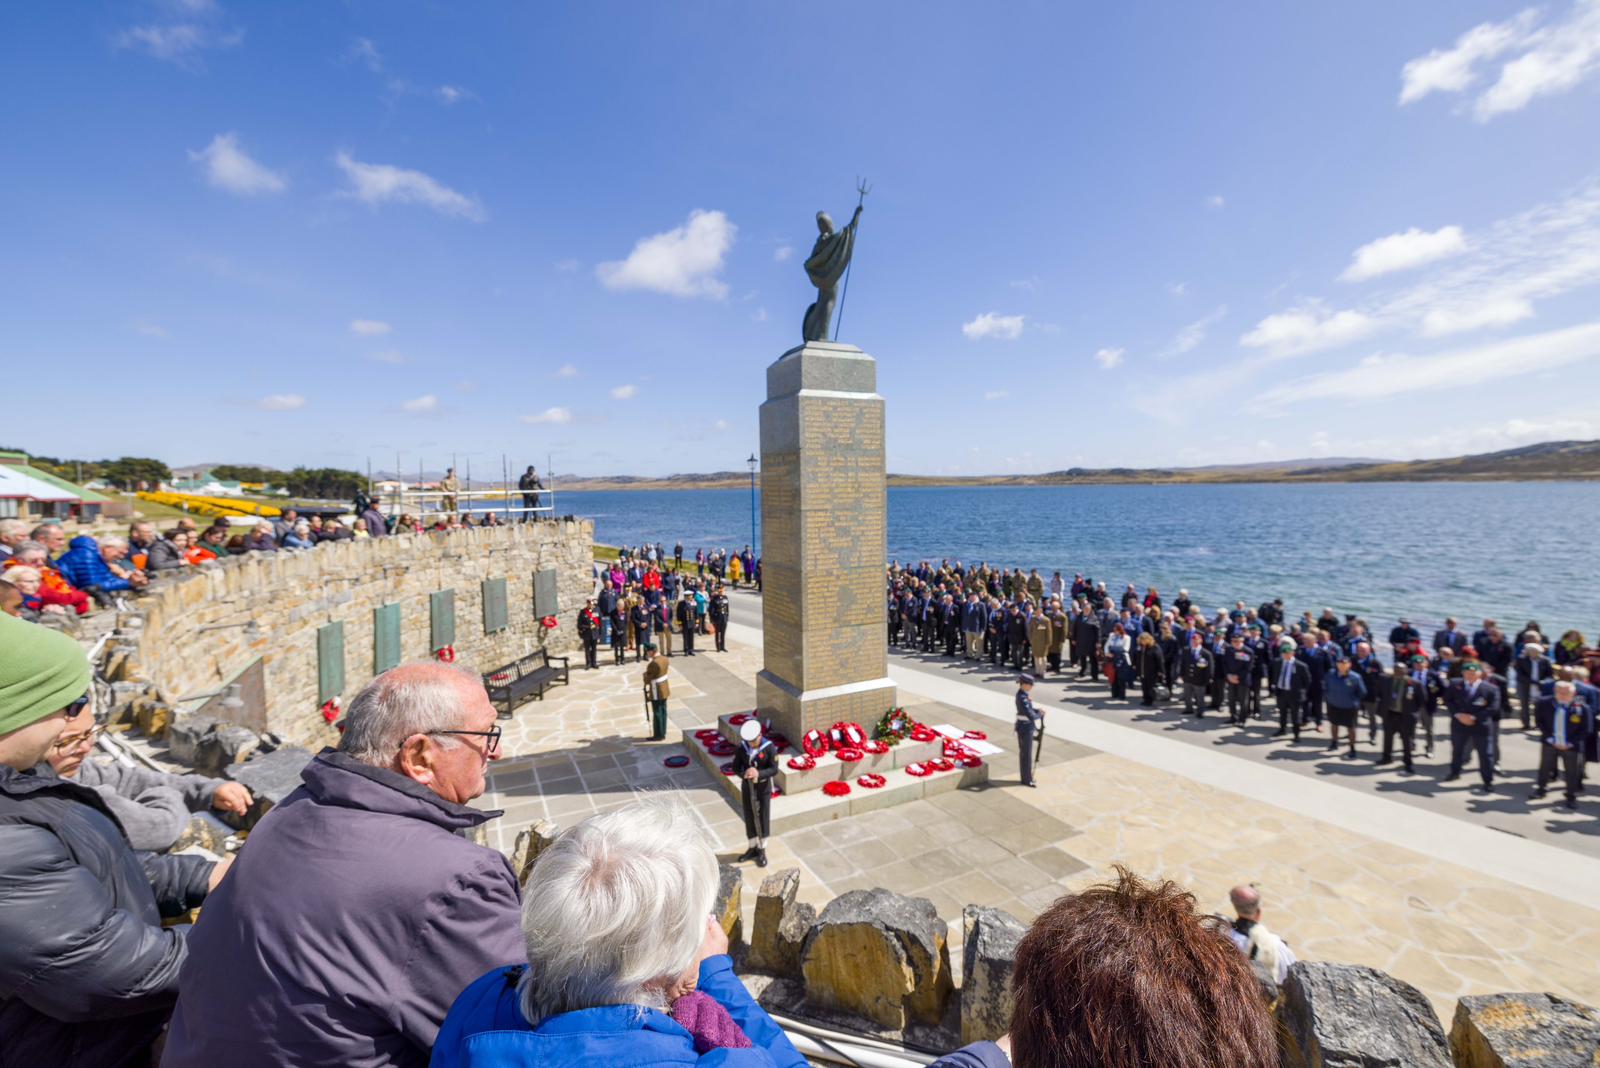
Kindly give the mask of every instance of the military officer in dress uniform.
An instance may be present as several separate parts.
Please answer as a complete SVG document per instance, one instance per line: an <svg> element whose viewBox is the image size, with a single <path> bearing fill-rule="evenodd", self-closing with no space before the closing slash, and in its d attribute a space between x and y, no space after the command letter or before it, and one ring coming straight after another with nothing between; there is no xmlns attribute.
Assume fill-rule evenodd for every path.
<svg viewBox="0 0 1600 1068"><path fill-rule="evenodd" d="M717 652L726 652L726 631L730 614L730 605L724 589L719 583L710 600L708 611L715 634L715 648Z"/></svg>
<svg viewBox="0 0 1600 1068"><path fill-rule="evenodd" d="M1031 699L1031 691L1035 681L1031 675L1023 674L1018 681L1018 690L1015 697L1016 710L1015 729L1017 735L1022 784L1031 787L1036 787L1034 764L1036 737L1042 734L1044 717L1042 712L1035 707Z"/></svg>
<svg viewBox="0 0 1600 1068"><path fill-rule="evenodd" d="M766 867L768 863L764 844L770 833L770 812L773 780L778 770L776 748L763 735L762 725L752 717L740 726L741 745L737 748L732 761L735 775L740 779L741 799L748 842L748 849L739 857L740 861L755 860L759 867Z"/></svg>
<svg viewBox="0 0 1600 1068"><path fill-rule="evenodd" d="M1553 696L1539 698L1535 708L1535 717L1541 741L1541 757L1534 798L1539 800L1545 796L1548 783L1557 775L1558 763L1564 786L1566 807L1576 810L1582 785L1581 776L1586 741L1596 730L1595 710L1578 698L1576 687L1572 681L1562 681L1555 684Z"/></svg>
<svg viewBox="0 0 1600 1068"><path fill-rule="evenodd" d="M650 711L651 740L660 741L666 738L668 696L670 688L668 679L669 663L667 658L658 654L656 645L651 641L646 641L642 646L643 653L650 658L643 675L645 698Z"/></svg>
<svg viewBox="0 0 1600 1068"><path fill-rule="evenodd" d="M1459 778L1470 747L1477 752L1483 793L1492 792L1496 757L1493 728L1501 714L1498 688L1484 680L1481 663L1469 660L1462 667L1462 678L1451 682L1445 694L1445 704L1451 716L1451 734L1452 756L1449 772L1442 781L1452 781Z"/></svg>

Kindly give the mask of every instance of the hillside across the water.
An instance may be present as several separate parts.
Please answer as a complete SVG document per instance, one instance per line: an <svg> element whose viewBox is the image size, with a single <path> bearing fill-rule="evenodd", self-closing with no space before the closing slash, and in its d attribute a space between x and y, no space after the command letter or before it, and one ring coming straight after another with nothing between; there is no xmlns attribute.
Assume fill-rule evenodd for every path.
<svg viewBox="0 0 1600 1068"><path fill-rule="evenodd" d="M1600 480L1600 441L1562 441L1543 443L1496 452L1430 460L1403 461L1339 458L1309 459L1185 468L1078 468L1027 475L954 476L888 474L889 486L1040 486L1081 484L1268 483L1454 481L1539 481ZM699 489L748 487L749 472L725 471L705 474L680 474L655 478L619 475L587 477L561 476L558 480L561 490Z"/></svg>

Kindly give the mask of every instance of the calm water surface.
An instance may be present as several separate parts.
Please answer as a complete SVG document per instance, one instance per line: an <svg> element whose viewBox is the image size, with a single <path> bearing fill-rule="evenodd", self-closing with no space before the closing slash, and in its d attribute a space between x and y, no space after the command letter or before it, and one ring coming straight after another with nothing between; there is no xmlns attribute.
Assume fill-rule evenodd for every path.
<svg viewBox="0 0 1600 1068"><path fill-rule="evenodd" d="M1600 524L1600 483L1449 484L1245 485L899 488L889 490L888 554L904 563L925 558L1040 569L1041 574L1084 572L1117 593L1127 582L1158 587L1168 604L1181 586L1207 610L1242 599L1252 606L1281 595L1292 614L1328 607L1365 616L1384 634L1403 613L1427 633L1448 613L1473 626L1491 616L1512 633L1533 618L1549 632L1576 626L1593 641L1600 624L1593 553ZM751 541L751 498L748 490L559 492L558 512L594 518L597 541L613 545L682 540L690 557L696 547L739 549Z"/></svg>

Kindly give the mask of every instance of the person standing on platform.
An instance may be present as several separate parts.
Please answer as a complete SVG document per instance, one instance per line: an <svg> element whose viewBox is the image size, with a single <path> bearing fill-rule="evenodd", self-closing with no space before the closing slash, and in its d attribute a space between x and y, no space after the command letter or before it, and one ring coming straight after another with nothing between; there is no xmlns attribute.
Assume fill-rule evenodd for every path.
<svg viewBox="0 0 1600 1068"><path fill-rule="evenodd" d="M437 485L442 494L440 507L443 514L447 516L455 514L458 509L458 500L457 495L460 489L460 484L453 467L449 467L445 476Z"/></svg>
<svg viewBox="0 0 1600 1068"><path fill-rule="evenodd" d="M538 508L538 492L544 488L533 465L529 465L519 479L518 487L521 492L521 499L524 512L520 520L525 523L533 520L535 516L532 510Z"/></svg>
<svg viewBox="0 0 1600 1068"><path fill-rule="evenodd" d="M740 726L741 745L737 748L732 762L735 775L740 779L741 801L749 848L738 859L742 861L754 860L760 868L768 865L764 844L770 835L770 814L773 780L778 770L776 748L763 735L762 725L753 717Z"/></svg>
<svg viewBox="0 0 1600 1068"><path fill-rule="evenodd" d="M1565 807L1576 810L1581 790L1585 743L1596 731L1595 709L1577 699L1576 685L1571 681L1562 681L1555 684L1553 696L1538 699L1535 713L1541 744L1541 755L1536 787L1532 795L1535 800L1545 798L1548 784L1557 775L1558 765L1564 786Z"/></svg>
<svg viewBox="0 0 1600 1068"><path fill-rule="evenodd" d="M676 604L676 617L682 633L685 656L694 656L694 638L696 626L696 614L695 601L692 594L686 593Z"/></svg>
<svg viewBox="0 0 1600 1068"><path fill-rule="evenodd" d="M667 658L658 654L654 642L646 640L641 647L650 658L643 676L645 696L650 711L651 727L651 741L661 741L666 739L668 698L670 693L670 684L668 679L669 665Z"/></svg>
<svg viewBox="0 0 1600 1068"><path fill-rule="evenodd" d="M729 600L723 587L719 583L710 599L707 611L715 636L715 648L717 652L726 652L726 634L730 613Z"/></svg>
<svg viewBox="0 0 1600 1068"><path fill-rule="evenodd" d="M1459 778L1470 748L1477 751L1482 793L1492 792L1496 758L1493 727L1501 713L1498 688L1484 680L1481 664L1474 660L1462 664L1462 678L1451 682L1445 694L1446 707L1451 715L1451 737L1452 755L1449 771L1443 781L1448 782Z"/></svg>
<svg viewBox="0 0 1600 1068"><path fill-rule="evenodd" d="M1280 737L1292 730L1293 740L1299 741L1304 707L1311 680L1311 669L1297 657L1293 641L1283 641L1280 646L1280 656L1269 669L1272 673L1271 684L1278 703L1279 726L1273 737Z"/></svg>
<svg viewBox="0 0 1600 1068"><path fill-rule="evenodd" d="M1018 679L1018 690L1015 696L1016 715L1014 728L1018 739L1018 751L1022 786L1036 787L1034 762L1036 739L1043 731L1044 715L1034 705L1030 696L1035 681L1031 675L1023 674Z"/></svg>

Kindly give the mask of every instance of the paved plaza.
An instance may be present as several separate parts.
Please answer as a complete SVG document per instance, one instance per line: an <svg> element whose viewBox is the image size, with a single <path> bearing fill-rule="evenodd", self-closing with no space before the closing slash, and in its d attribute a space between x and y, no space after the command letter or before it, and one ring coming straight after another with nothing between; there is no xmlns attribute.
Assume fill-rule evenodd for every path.
<svg viewBox="0 0 1600 1068"><path fill-rule="evenodd" d="M1541 989L1600 1005L1600 976L1592 948L1600 943L1594 859L1549 845L1490 831L1370 791L1360 792L1071 710L1052 713L1037 790L1018 786L1014 753L992 757L990 784L784 834L772 842L768 870L746 865L746 924L761 876L790 865L802 869L801 897L820 906L850 888L878 886L931 899L959 942L962 904L995 905L1029 921L1060 894L1105 877L1115 863L1192 888L1204 909L1226 912L1228 887L1244 880L1261 884L1269 922L1302 957L1371 965L1416 984L1447 1020L1460 994ZM671 741L648 743L637 663L574 671L572 684L519 708L483 804L507 811L491 830L491 842L508 849L519 829L543 817L567 827L588 814L628 802L641 790L682 789L730 859L745 846L740 812L698 764L668 770L662 760L683 751L676 732L710 723L718 713L751 707L761 658L759 629L735 624L727 651L672 659ZM904 706L922 721L980 728L1009 748L1009 693L910 669L890 658ZM751 620L754 597L741 597L738 618Z"/></svg>

